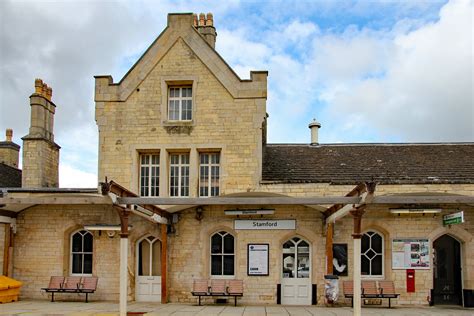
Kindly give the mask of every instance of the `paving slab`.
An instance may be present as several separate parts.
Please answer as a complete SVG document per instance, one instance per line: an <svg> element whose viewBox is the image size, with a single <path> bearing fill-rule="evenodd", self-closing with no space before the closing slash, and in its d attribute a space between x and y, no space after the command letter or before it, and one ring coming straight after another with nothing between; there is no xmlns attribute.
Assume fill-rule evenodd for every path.
<svg viewBox="0 0 474 316"><path fill-rule="evenodd" d="M146 316L212 316L216 315L223 316L327 316L353 316L353 311L351 307L298 306L283 306L279 305L257 306L247 306L241 305L236 307L229 305L210 305L198 306L194 304L171 304L128 302L128 312L142 312ZM46 300L29 300L4 304L0 304L0 315L48 316L119 316L119 302L50 302ZM474 309L469 309L453 306L438 306L434 307L420 306L398 306L391 308L370 306L362 308L362 316L393 316L397 315L410 316L474 316Z"/></svg>

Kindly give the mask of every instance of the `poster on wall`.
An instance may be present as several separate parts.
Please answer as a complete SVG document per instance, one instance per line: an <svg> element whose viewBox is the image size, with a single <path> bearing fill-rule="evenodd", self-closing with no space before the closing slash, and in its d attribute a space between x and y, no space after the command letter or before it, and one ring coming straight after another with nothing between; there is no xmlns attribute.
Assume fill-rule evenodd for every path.
<svg viewBox="0 0 474 316"><path fill-rule="evenodd" d="M247 274L250 276L269 276L269 244L248 244L248 250L247 263L248 269Z"/></svg>
<svg viewBox="0 0 474 316"><path fill-rule="evenodd" d="M392 239L392 269L430 269L430 260L429 239L411 239L408 238L404 239Z"/></svg>
<svg viewBox="0 0 474 316"><path fill-rule="evenodd" d="M348 274L348 263L347 248L347 244L333 244L333 273L334 275L343 276L347 276Z"/></svg>

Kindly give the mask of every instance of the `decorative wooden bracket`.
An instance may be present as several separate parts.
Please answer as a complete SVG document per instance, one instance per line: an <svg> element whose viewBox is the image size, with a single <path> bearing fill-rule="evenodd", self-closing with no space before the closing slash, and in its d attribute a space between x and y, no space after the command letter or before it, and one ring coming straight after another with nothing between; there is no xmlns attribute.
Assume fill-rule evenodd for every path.
<svg viewBox="0 0 474 316"><path fill-rule="evenodd" d="M355 239L359 239L362 237L361 230L361 223L362 217L365 212L365 209L366 205L362 205L358 207L356 207L350 211L350 213L353 217L353 225L354 223L352 237Z"/></svg>
<svg viewBox="0 0 474 316"><path fill-rule="evenodd" d="M120 219L121 225L121 232L120 234L121 238L128 238L129 233L128 230L128 222L129 216L131 211L127 209L120 207L115 206L114 208L115 208L118 213Z"/></svg>

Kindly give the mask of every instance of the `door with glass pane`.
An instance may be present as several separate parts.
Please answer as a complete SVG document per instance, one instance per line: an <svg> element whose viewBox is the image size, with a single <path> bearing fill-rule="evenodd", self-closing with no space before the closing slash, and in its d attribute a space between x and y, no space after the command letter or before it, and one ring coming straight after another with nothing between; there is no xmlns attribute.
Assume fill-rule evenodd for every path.
<svg viewBox="0 0 474 316"><path fill-rule="evenodd" d="M282 253L282 270L281 293L281 304L288 305L311 305L311 263L310 246L308 242L298 237L294 237L283 244Z"/></svg>
<svg viewBox="0 0 474 316"><path fill-rule="evenodd" d="M161 241L153 236L148 236L138 241L137 246L137 261L136 284L136 301L157 302L161 302Z"/></svg>

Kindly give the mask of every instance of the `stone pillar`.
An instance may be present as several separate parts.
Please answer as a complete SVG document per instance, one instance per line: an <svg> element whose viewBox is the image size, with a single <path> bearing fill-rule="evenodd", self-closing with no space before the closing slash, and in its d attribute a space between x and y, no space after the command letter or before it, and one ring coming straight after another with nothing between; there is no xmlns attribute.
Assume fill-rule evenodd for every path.
<svg viewBox="0 0 474 316"><path fill-rule="evenodd" d="M361 316L361 236L362 238L361 229L361 220L364 213L364 207L359 207L361 208L356 208L350 211L350 213L353 217L354 226L352 235L354 243L354 252L353 283L353 287L354 291L353 298L353 316Z"/></svg>
<svg viewBox="0 0 474 316"><path fill-rule="evenodd" d="M128 220L130 211L119 207L115 207L119 215L121 224L120 243L120 272L119 295L119 308L120 316L126 316L127 314L128 283Z"/></svg>

